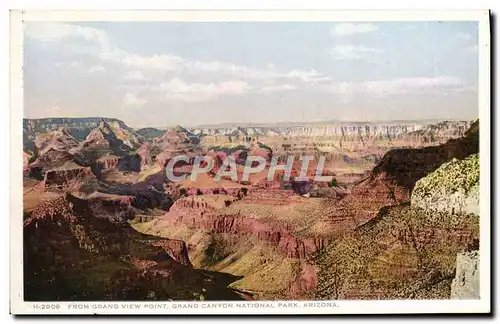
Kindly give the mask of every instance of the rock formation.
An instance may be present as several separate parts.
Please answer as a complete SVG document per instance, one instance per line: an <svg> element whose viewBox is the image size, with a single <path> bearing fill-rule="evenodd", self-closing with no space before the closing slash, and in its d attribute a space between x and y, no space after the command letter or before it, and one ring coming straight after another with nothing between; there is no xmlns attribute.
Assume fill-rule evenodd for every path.
<svg viewBox="0 0 500 324"><path fill-rule="evenodd" d="M165 132L165 130L155 129L157 128L146 127L148 128L143 128L136 130L136 133L142 136L145 140L150 141L154 139L154 138L161 137Z"/></svg>
<svg viewBox="0 0 500 324"><path fill-rule="evenodd" d="M228 300L241 299L238 295L225 287L232 280L230 275L203 272L194 269L186 261L187 256L185 247L182 243L140 234L134 231L126 222L112 222L108 219L94 217L92 206L86 201L68 194L62 197L39 204L24 223L24 271L25 301L50 301L59 300L72 301L107 300L197 300L201 298L209 300L218 299Z"/></svg>
<svg viewBox="0 0 500 324"><path fill-rule="evenodd" d="M397 185L412 190L418 180L426 176L437 169L444 163L454 159L464 159L470 155L479 152L479 123L477 120L467 131L463 137L452 139L441 145L426 147L418 149L394 149L385 154L379 163L373 168L371 178L382 175L386 178L391 180Z"/></svg>
<svg viewBox="0 0 500 324"><path fill-rule="evenodd" d="M332 205L332 218L341 214L338 208L344 204L345 219L359 219L356 229L343 235L317 255L318 275L318 285L313 296L317 298L334 299L390 299L405 298L444 299L461 296L477 296L478 282L478 258L474 257L476 252L465 253L476 249L479 235L479 222L477 216L477 187L479 178L478 147L478 124L474 123L464 137L451 140L439 146L416 149L393 150L387 153L367 178L354 185L350 193L337 204Z"/></svg>
<svg viewBox="0 0 500 324"><path fill-rule="evenodd" d="M193 300L262 299L409 299L475 298L477 292L479 257L471 252L478 249L479 154L479 124L466 122L367 124L346 123L274 127L239 127L187 129L180 126L163 131L150 129L135 132L117 120L99 119L82 121L66 120L70 128L43 135L36 133L43 129L51 129L56 121L26 121L27 135L36 146L33 157L23 156L26 170L25 185L32 192L24 197L34 208L25 209L24 227L26 295L28 300ZM175 172L190 173L195 155L207 155L216 159L215 172L227 156L235 157L240 177L247 155L259 155L269 162L273 156L301 155L307 153L316 156L328 153L327 167L323 174L333 175L336 180L322 185L296 179L302 163L294 163L291 181L283 181L280 171L270 183L262 173L253 174L248 181L239 183L225 179L214 183L212 174L201 174L198 182L175 183L167 180L163 167L178 154L189 156L189 162L176 164ZM75 145L75 130L81 136L80 126L88 130L82 143ZM312 177L318 161L312 161L306 173Z"/></svg>
<svg viewBox="0 0 500 324"><path fill-rule="evenodd" d="M119 123L109 123L105 121L102 121L99 126L91 131L85 139L78 150L88 154L96 155L95 159L106 154L111 154L119 156L123 156L128 154L133 150L138 148L141 144L141 139L137 137L134 133L130 131L126 128L122 128Z"/></svg>
<svg viewBox="0 0 500 324"><path fill-rule="evenodd" d="M79 141L83 141L93 129L98 128L102 121L115 126L129 133L134 131L126 125L123 121L113 118L91 117L86 118L52 118L30 119L23 119L23 140L25 149L33 150L35 137L39 134L45 133L56 130L62 127L67 128L72 137Z"/></svg>
<svg viewBox="0 0 500 324"><path fill-rule="evenodd" d="M252 137L261 136L286 136L297 137L304 136L309 137L334 135L351 136L356 136L360 135L364 137L377 136L383 136L395 138L405 134L418 133L422 135L426 135L438 137L446 135L457 137L463 136L464 132L470 127L471 121L446 121L436 124L416 121L418 122L398 123L383 123L379 124L371 123L352 123L344 122L324 124L295 125L285 126L266 126L256 127L252 126L246 127L239 126L233 127L221 127L213 126L209 128L194 128L190 131L197 135L224 136L248 136Z"/></svg>
<svg viewBox="0 0 500 324"><path fill-rule="evenodd" d="M473 251L471 252L460 253L457 255L456 268L456 275L451 286L451 299L480 299L480 274L479 251Z"/></svg>
<svg viewBox="0 0 500 324"><path fill-rule="evenodd" d="M417 182L412 193L411 202L411 206L434 211L455 214L474 214L479 216L479 201L480 197L479 178L479 154L473 154L463 160L454 159L442 165L435 171Z"/></svg>
<svg viewBox="0 0 500 324"><path fill-rule="evenodd" d="M89 179L93 179L94 175L89 167L85 167L78 165L74 163L67 163L60 167L53 169L48 170L45 174L42 184L45 188L70 190L69 189L78 187L81 183Z"/></svg>
<svg viewBox="0 0 500 324"><path fill-rule="evenodd" d="M181 127L178 127L167 131L161 137L153 139L152 143L145 143L138 149L137 153L140 157L143 164L149 164L147 165L155 164L161 167L165 166L171 158L177 155L185 155L193 157L198 154L202 154L202 150L197 145L193 135L185 129Z"/></svg>
<svg viewBox="0 0 500 324"><path fill-rule="evenodd" d="M42 155L49 150L52 149L59 151L69 151L79 145L79 143L70 133L69 129L66 127L62 127L56 130L46 133L38 134L35 139L35 146L38 155Z"/></svg>
<svg viewBox="0 0 500 324"><path fill-rule="evenodd" d="M449 218L453 215L471 215L475 217L480 216L479 160L479 154L472 154L463 160L454 159L442 165L435 171L417 182L412 194L411 201L412 208L420 209L429 214L442 215L441 217ZM467 247L466 251L457 254L455 275L451 287L451 299L474 299L480 297L479 291L480 289L479 270L480 266L478 246Z"/></svg>
<svg viewBox="0 0 500 324"><path fill-rule="evenodd" d="M52 186L52 185L65 187L86 177L93 177L93 174L88 166L80 163L79 159L66 151L58 151L52 148L50 148L43 153L43 155L39 156L31 163L26 167L28 171L29 176L39 180L43 180L44 186Z"/></svg>

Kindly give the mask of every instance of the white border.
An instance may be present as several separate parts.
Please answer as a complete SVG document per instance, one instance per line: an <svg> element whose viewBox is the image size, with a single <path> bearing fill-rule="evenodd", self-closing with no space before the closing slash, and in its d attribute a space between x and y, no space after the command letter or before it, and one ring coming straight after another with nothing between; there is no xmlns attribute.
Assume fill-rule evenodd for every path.
<svg viewBox="0 0 500 324"><path fill-rule="evenodd" d="M490 125L490 41L489 12L485 10L361 10L357 11L307 10L259 10L233 11L227 10L177 11L89 10L84 11L69 10L51 11L43 10L11 11L10 55L10 97L11 126L10 169L10 218L10 262L11 277L10 281L11 313L16 314L192 314L384 314L409 313L490 313L490 251L491 247L490 234L490 155L489 146L491 134ZM207 304L215 306L216 302L155 302L155 304L166 304L170 307L163 312L144 308L136 309L122 308L122 305L145 304L144 302L30 303L23 301L22 239L22 139L23 98L22 79L22 47L23 41L22 20L27 21L223 21L396 21L479 21L479 100L481 171L480 176L481 190L480 247L481 299L473 301L441 300L407 301L334 301L338 307L289 308L279 307L278 302L223 302L234 307L228 308L207 308ZM274 308L239 308L237 304L268 304ZM77 310L69 310L68 306L77 304L89 305L89 309ZM119 309L97 309L98 305L118 305ZM59 308L59 310L34 308L43 304ZM175 305L198 305L198 308L173 308Z"/></svg>

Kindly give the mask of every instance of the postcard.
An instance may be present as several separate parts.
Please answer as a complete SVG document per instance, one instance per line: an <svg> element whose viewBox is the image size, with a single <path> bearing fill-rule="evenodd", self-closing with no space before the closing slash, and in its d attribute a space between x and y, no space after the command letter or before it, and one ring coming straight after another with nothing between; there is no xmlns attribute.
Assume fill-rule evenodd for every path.
<svg viewBox="0 0 500 324"><path fill-rule="evenodd" d="M490 265L490 13L486 11L317 11L313 10L69 11L28 10L11 12L11 153L11 277L11 314L208 314L344 314L491 313Z"/></svg>

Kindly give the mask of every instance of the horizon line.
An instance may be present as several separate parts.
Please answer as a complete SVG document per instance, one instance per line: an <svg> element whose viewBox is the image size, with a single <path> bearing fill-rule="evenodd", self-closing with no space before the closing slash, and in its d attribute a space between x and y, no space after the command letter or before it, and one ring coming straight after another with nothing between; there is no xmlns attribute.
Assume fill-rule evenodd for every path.
<svg viewBox="0 0 500 324"><path fill-rule="evenodd" d="M356 121L357 120L334 119L323 121L288 121L266 122L223 122L219 124L205 124L189 125L181 123L173 124L162 126L131 126L122 119L115 117L96 116L76 117L68 117L41 117L33 118L23 117L23 121L26 120L62 119L112 119L120 121L129 127L136 129L148 128L165 129L181 126L181 127L194 129L199 128L215 128L238 127L258 127L281 126L285 125L294 126L298 126L310 124L333 124L338 123L347 124L349 123L356 124L391 123L425 122L446 121L473 121L478 119L478 117L470 118L434 118L412 119L362 120Z"/></svg>

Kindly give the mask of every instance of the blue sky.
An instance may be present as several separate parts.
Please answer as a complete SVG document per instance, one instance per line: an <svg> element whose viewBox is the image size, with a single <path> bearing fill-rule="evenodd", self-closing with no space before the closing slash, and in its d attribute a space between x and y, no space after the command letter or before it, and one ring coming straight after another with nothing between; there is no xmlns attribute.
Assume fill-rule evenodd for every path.
<svg viewBox="0 0 500 324"><path fill-rule="evenodd" d="M177 124L190 125L235 122L277 122L320 121L337 119L363 121L404 119L455 118L467 119L477 117L478 31L476 22L448 22L381 22L343 23L321 22L257 22L198 23L150 22L55 23L31 22L25 24L24 70L25 90L25 116L29 118L56 116L107 116L120 118L132 126L164 126Z"/></svg>

